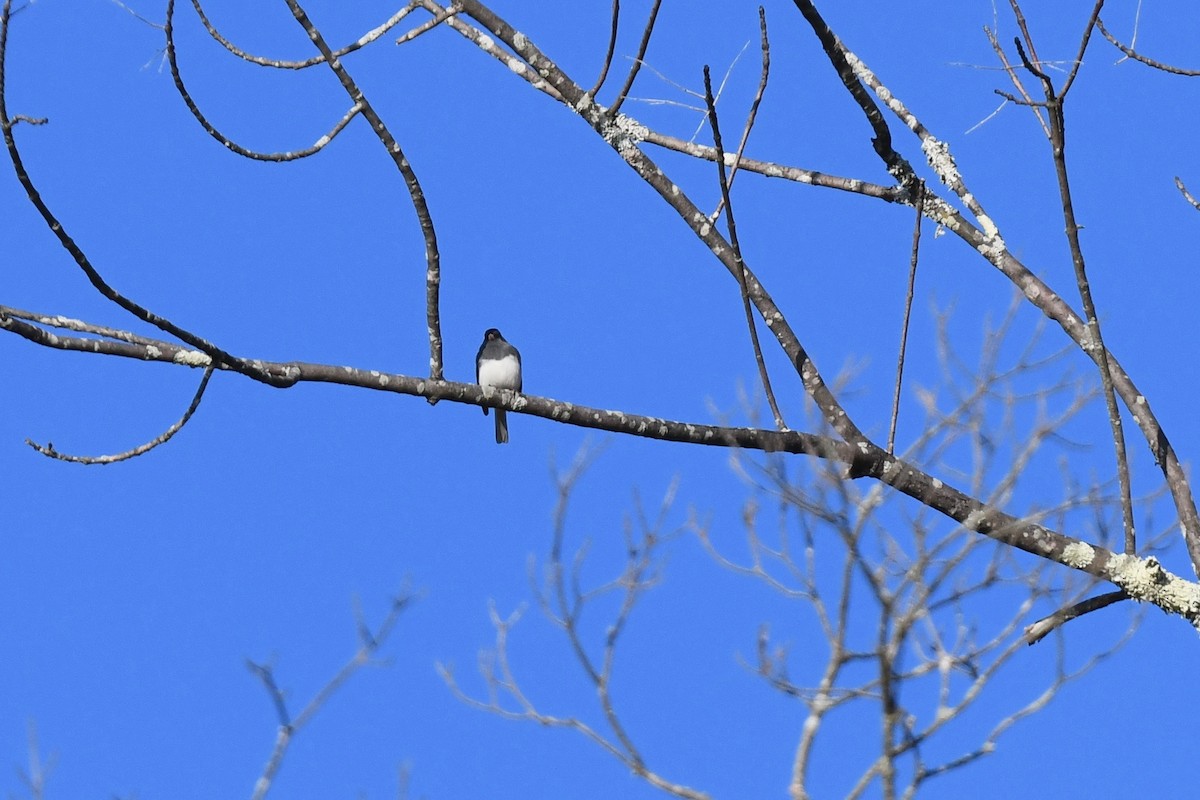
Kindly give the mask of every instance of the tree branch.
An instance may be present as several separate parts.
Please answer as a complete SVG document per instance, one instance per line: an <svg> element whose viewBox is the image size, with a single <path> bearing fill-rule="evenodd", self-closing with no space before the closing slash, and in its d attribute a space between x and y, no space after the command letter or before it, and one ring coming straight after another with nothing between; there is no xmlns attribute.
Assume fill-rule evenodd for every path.
<svg viewBox="0 0 1200 800"><path fill-rule="evenodd" d="M97 456L81 456L64 454L56 450L51 442L43 446L27 438L25 443L45 456L68 462L89 465L103 465L121 462L141 455L167 442L187 423L198 408L214 369L210 364L205 369L199 385L190 404L181 418L157 437L136 447L118 454Z"/></svg>

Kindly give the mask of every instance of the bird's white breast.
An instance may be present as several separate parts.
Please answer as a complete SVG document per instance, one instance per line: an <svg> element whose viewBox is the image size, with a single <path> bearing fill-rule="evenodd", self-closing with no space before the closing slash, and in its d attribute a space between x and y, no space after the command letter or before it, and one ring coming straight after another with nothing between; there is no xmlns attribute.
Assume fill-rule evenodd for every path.
<svg viewBox="0 0 1200 800"><path fill-rule="evenodd" d="M505 389L515 390L520 382L520 364L516 357L509 355L501 359L492 361L483 361L479 368L478 383L482 385Z"/></svg>

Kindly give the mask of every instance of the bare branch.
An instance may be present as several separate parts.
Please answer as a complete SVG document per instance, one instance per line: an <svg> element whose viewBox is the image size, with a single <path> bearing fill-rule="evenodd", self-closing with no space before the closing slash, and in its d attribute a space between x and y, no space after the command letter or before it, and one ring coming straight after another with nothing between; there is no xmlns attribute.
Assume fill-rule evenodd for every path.
<svg viewBox="0 0 1200 800"><path fill-rule="evenodd" d="M1097 0L1087 26L1076 65L1060 92L1056 92L1050 79L1029 62L1018 38L1016 45L1025 67L1042 80L1050 122L1050 142L1062 207L1063 218L1077 286L1086 316L1089 339L1080 347L1096 364L1100 374L1114 447L1118 477L1121 488L1126 555L1136 553L1136 535L1132 504L1131 479L1121 416L1117 401L1109 354L1103 342L1100 323L1092 295L1076 218L1066 162L1065 95L1077 73L1078 65L1104 1ZM1019 24L1032 54L1033 43L1017 0L1011 0ZM1189 542L1195 568L1200 569L1200 537L1190 536Z"/></svg>
<svg viewBox="0 0 1200 800"><path fill-rule="evenodd" d="M735 279L744 267L751 299L795 368L809 394L817 404L831 427L848 442L866 444L867 440L822 379L821 374L776 304L751 271L736 259L729 244L694 203L637 145L646 136L644 128L623 115L612 116L604 109L594 104L582 89L531 42L477 0L462 0L464 11L507 45L551 84L563 98L684 220L689 227L721 262ZM850 472L854 475L861 475L856 463Z"/></svg>
<svg viewBox="0 0 1200 800"><path fill-rule="evenodd" d="M609 40L606 52L597 81L589 91L588 94L595 97L603 87L613 60L619 30L620 10L620 0L613 0L611 19L611 26Z"/></svg>
<svg viewBox="0 0 1200 800"><path fill-rule="evenodd" d="M45 456L68 462L89 465L118 463L141 455L168 441L187 423L198 408L209 380L215 368L210 364L205 369L199 385L189 406L181 418L157 437L134 448L114 455L91 456L68 455L57 451L51 442L44 446L36 443L27 438L25 443Z"/></svg>
<svg viewBox="0 0 1200 800"><path fill-rule="evenodd" d="M1093 31L1099 20L1099 14L1106 0L1097 0L1085 27L1078 52L1067 78L1060 91L1060 98L1065 97L1073 84L1083 63L1083 59Z"/></svg>
<svg viewBox="0 0 1200 800"><path fill-rule="evenodd" d="M725 154L722 143L709 69L707 64L703 70L706 103L717 156L716 162L722 199L726 212L726 222L730 241L735 257L741 268L737 274L744 311L760 378L778 430L788 430L773 391L761 349L748 291L746 270L737 235L736 224L730 196L730 184L725 172Z"/></svg>
<svg viewBox="0 0 1200 800"><path fill-rule="evenodd" d="M293 362L282 363L255 360L254 366L266 373L288 375L290 386L300 382L330 383L490 407L538 416L558 422L661 440L779 452L804 453L863 470L858 476L875 478L962 524L968 529L1044 558L1082 571L1127 589L1133 597L1149 602L1190 621L1200 617L1200 585L1189 583L1163 569L1157 560L1115 555L1107 549L1010 515L955 488L906 461L890 457L873 445L852 445L814 434L692 424L593 408L505 390L341 366ZM205 355L163 342L153 345L52 336L40 328L10 316L0 306L0 327L36 343L53 348L202 367L212 363Z"/></svg>
<svg viewBox="0 0 1200 800"><path fill-rule="evenodd" d="M426 266L426 320L430 351L430 380L441 380L443 376L443 345L441 332L439 302L441 275L438 245L432 217L423 190L414 170L390 130L311 21L297 0L285 0L293 15L322 55L324 61L333 72L354 104L368 122L400 173L410 196L425 243Z"/></svg>
<svg viewBox="0 0 1200 800"><path fill-rule="evenodd" d="M435 13L432 18L413 29L407 32L396 40L395 44L402 45L415 39L446 21L461 11L461 7L454 3L452 3L444 9ZM419 5L415 1L412 6Z"/></svg>
<svg viewBox="0 0 1200 800"><path fill-rule="evenodd" d="M1016 70L1009 61L1007 55L998 40L994 31L990 28L984 27L985 33L1004 70L1021 96L1019 99L1003 92L996 91L1011 102L1029 107L1035 115L1046 138L1050 139L1050 132L1049 125L1042 112L1042 104L1034 101L1027 91Z"/></svg>
<svg viewBox="0 0 1200 800"><path fill-rule="evenodd" d="M770 72L770 49L764 8L759 5L761 63L760 80L754 97L751 103L736 154L731 165L728 183L731 190L739 168L752 129L757 117L757 113L766 89ZM717 209L711 216L714 221L718 218L725 203L725 199L723 195ZM714 113L715 105L715 100L711 105L709 113Z"/></svg>
<svg viewBox="0 0 1200 800"><path fill-rule="evenodd" d="M916 189L916 216L912 238L910 263L897 364L897 369L893 399L893 405L886 448L889 455L894 455L895 436L898 420L905 356L918 261L922 219L924 212L924 202L925 192L923 182Z"/></svg>
<svg viewBox="0 0 1200 800"><path fill-rule="evenodd" d="M363 667L371 663L372 657L387 640L402 614L415 599L415 595L406 589L393 599L388 613L375 631L360 637L359 648L346 664L323 686L294 718L289 713L285 696L275 680L272 666L247 660L247 666L262 682L275 708L279 723L274 746L262 773L256 782L252 796L253 800L263 800L268 793L288 751L291 741L325 705L333 694Z"/></svg>
<svg viewBox="0 0 1200 800"><path fill-rule="evenodd" d="M576 730L617 759L640 779L673 796L699 800L708 796L685 785L669 781L649 766L622 720L610 689L616 663L618 642L642 596L658 582L655 576L659 547L674 536L662 531L675 498L676 482L667 489L655 520L647 519L635 498L640 535L635 535L630 521L625 527L625 564L618 578L585 591L578 583L578 570L587 548L586 543L577 553L570 582L562 560L566 530L566 514L572 492L597 453L586 446L577 453L570 467L553 475L558 491L549 559L545 571L545 587L535 589L536 596L548 619L563 631L587 682L596 694L608 733L602 732L574 717L562 717L542 712L522 688L509 662L509 632L520 617L519 611L503 620L492 605L489 612L496 635L494 649L481 661L480 670L486 685L487 701L472 697L458 686L450 669L439 664L439 670L455 696L473 707L508 718ZM619 595L619 604L606 625L599 657L592 656L581 626L582 617L591 602L613 591Z"/></svg>
<svg viewBox="0 0 1200 800"><path fill-rule="evenodd" d="M324 54L300 61L291 61L267 58L251 54L239 48L224 37L208 19L199 0L192 0L192 4L200 20L210 36L232 54L243 60L262 66L280 69L300 70L325 62ZM385 22L366 33L353 43L331 52L339 58L351 53L379 39L398 24L418 6L418 2L410 2L394 14Z"/></svg>
<svg viewBox="0 0 1200 800"><path fill-rule="evenodd" d="M1175 184L1185 199L1196 209L1200 210L1200 202L1192 195L1178 176L1177 175L1174 179Z"/></svg>
<svg viewBox="0 0 1200 800"><path fill-rule="evenodd" d="M1130 599L1127 593L1122 590L1107 593L1083 600L1025 627L1024 632L1026 643L1032 645L1042 640L1046 635L1060 626L1071 620L1121 601Z"/></svg>
<svg viewBox="0 0 1200 800"><path fill-rule="evenodd" d="M302 159L318 153L336 137L362 109L358 104L353 104L331 130L309 147L292 151L267 153L251 150L226 137L208 120L190 94L183 81L178 63L174 32L174 0L168 0L165 25L166 53L171 74L178 92L189 110L205 131L223 146L235 153L254 160L273 162L284 162Z"/></svg>
<svg viewBox="0 0 1200 800"><path fill-rule="evenodd" d="M1101 19L1096 19L1096 25L1104 37L1127 56L1155 69L1169 73L1189 77L1200 76L1200 70L1187 69L1170 65L1150 58L1139 53L1132 48L1122 43L1107 30Z"/></svg>
<svg viewBox="0 0 1200 800"><path fill-rule="evenodd" d="M653 0L648 19L643 31L638 50L632 61L630 70L622 87L613 103L607 112L608 116L615 119L622 105L632 88L645 57L653 31L662 0Z"/></svg>
<svg viewBox="0 0 1200 800"><path fill-rule="evenodd" d="M6 84L7 45L11 10L11 0L5 0L0 13L0 125L6 149L26 196L41 216L47 226L101 295L139 319L150 324L204 352L210 358L254 379L275 386L289 385L286 376L265 372L249 362L233 356L214 344L188 331L122 295L109 285L44 201L25 167L13 134L13 123L8 115Z"/></svg>

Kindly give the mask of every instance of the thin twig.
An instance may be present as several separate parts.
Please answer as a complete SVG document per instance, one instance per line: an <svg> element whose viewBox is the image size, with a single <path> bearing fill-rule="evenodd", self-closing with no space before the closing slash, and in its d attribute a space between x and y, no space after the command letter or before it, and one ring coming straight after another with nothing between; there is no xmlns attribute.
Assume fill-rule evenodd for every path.
<svg viewBox="0 0 1200 800"><path fill-rule="evenodd" d="M414 40L420 36L433 29L461 11L461 7L453 3L442 10L435 13L433 17L415 28L408 31L396 40L395 44L400 45L407 43Z"/></svg>
<svg viewBox="0 0 1200 800"><path fill-rule="evenodd" d="M1086 24L1077 55L1068 76L1059 92L1060 101L1067 95L1076 78L1083 63L1083 59L1093 31L1098 22L1100 12L1106 0L1097 0Z"/></svg>
<svg viewBox="0 0 1200 800"><path fill-rule="evenodd" d="M1078 602L1051 615L1029 625L1024 628L1024 637L1027 645L1032 645L1038 642L1052 631L1071 620L1121 601L1130 599L1129 595L1122 590L1103 594Z"/></svg>
<svg viewBox="0 0 1200 800"><path fill-rule="evenodd" d="M918 185L915 205L916 215L912 237L910 257L910 267L907 284L893 400L893 405L887 442L887 453L893 456L898 419L907 342L919 255L919 247L924 206L925 191L923 183Z"/></svg>
<svg viewBox="0 0 1200 800"><path fill-rule="evenodd" d="M716 162L722 199L726 209L726 223L735 258L742 268L737 273L744 311L759 373L778 430L783 431L787 429L772 388L760 345L748 289L748 280L740 247L730 195L730 188L725 169L725 155L720 132L709 67L706 65L703 70L706 103L717 157Z"/></svg>
<svg viewBox="0 0 1200 800"><path fill-rule="evenodd" d="M752 129L756 119L759 106L763 98L768 81L770 70L770 49L764 7L759 6L760 44L762 56L761 63L760 80L749 110L738 147L730 169L728 184L731 190L735 179L740 167L742 158ZM710 217L715 222L724 207L725 199L723 195L717 209Z"/></svg>
<svg viewBox="0 0 1200 800"><path fill-rule="evenodd" d="M38 444L27 438L25 443L45 456L67 462L88 465L103 465L121 462L142 455L167 442L187 423L198 408L214 369L210 364L205 370L192 400L182 417L157 437L136 447L118 454L97 456L80 456L61 453L54 448L53 444L48 442L45 446Z"/></svg>
<svg viewBox="0 0 1200 800"><path fill-rule="evenodd" d="M354 103L332 129L309 147L291 151L268 153L249 149L232 140L219 131L204 115L184 84L178 62L174 33L174 10L175 0L168 0L165 25L166 53L169 68L178 93L191 113L208 134L223 146L236 154L255 160L271 162L288 162L311 156L319 152L335 138L353 119L361 110L361 106Z"/></svg>
<svg viewBox="0 0 1200 800"><path fill-rule="evenodd" d="M827 57L834 66L848 92L862 110L873 130L872 146L887 168L888 172L897 180L906 185L916 178L911 165L893 148L891 132L878 106L860 81L848 57L849 52L838 36L832 31L811 0L794 0L795 4L817 36Z"/></svg>
<svg viewBox="0 0 1200 800"><path fill-rule="evenodd" d="M594 98L602 88L607 78L613 59L619 30L620 8L620 0L613 0L611 16L611 27L608 45L600 73L595 84L587 93Z"/></svg>
<svg viewBox="0 0 1200 800"><path fill-rule="evenodd" d="M1002 67L1021 96L1024 101L1017 103L1029 107L1036 117L1047 139L1050 137L1049 125L1044 116L1040 104L1034 102L1025 87L1016 69L1009 61L1007 55L998 40L995 33L991 28L985 27L984 29L989 42L1001 63ZM1012 102L1018 102L1015 98L999 93Z"/></svg>
<svg viewBox="0 0 1200 800"><path fill-rule="evenodd" d="M1103 341L1100 323L1092 295L1079 233L1080 227L1076 220L1066 160L1064 93L1069 86L1069 81L1062 92L1057 92L1048 76L1033 65L1027 57L1018 38L1016 45L1024 66L1042 81L1050 120L1051 150L1062 206L1062 213L1075 276L1090 336L1081 348L1095 363L1100 373L1105 403L1114 445L1116 464L1122 499L1125 554L1136 554L1136 532L1132 501L1131 479L1121 416L1116 395L1108 351ZM1017 0L1010 0L1032 55L1033 45ZM1088 32L1097 19L1103 0L1097 1L1088 25ZM1087 35L1080 48L1086 48Z"/></svg>
<svg viewBox="0 0 1200 800"><path fill-rule="evenodd" d="M1125 45L1113 36L1105 27L1101 19L1097 19L1096 24L1101 33L1107 40L1124 53L1128 57L1154 68L1169 73L1189 77L1200 76L1200 70L1187 69L1170 65L1150 58L1141 54L1129 46Z"/></svg>
<svg viewBox="0 0 1200 800"><path fill-rule="evenodd" d="M165 27L162 23L157 23L139 14L120 0L111 0L112 3L128 13L136 19L149 26L161 30Z"/></svg>
<svg viewBox="0 0 1200 800"><path fill-rule="evenodd" d="M27 770L19 770L20 779L30 794L30 800L46 800L46 783L55 766L57 758L53 753L43 761L39 740L36 722L32 719L27 722Z"/></svg>
<svg viewBox="0 0 1200 800"><path fill-rule="evenodd" d="M643 32L637 53L633 59L631 67L624 84L613 103L606 112L610 118L615 118L619 111L621 106L631 90L646 54L662 0L653 0L651 10Z"/></svg>
<svg viewBox="0 0 1200 800"><path fill-rule="evenodd" d="M1190 192L1186 187L1181 178L1177 176L1174 179L1175 185L1182 194L1185 200L1191 204L1195 208L1200 210L1200 203Z"/></svg>
<svg viewBox="0 0 1200 800"><path fill-rule="evenodd" d="M262 66L280 69L300 70L322 63L325 59L324 54L300 61L292 61L267 58L251 54L239 48L223 36L207 17L199 0L192 0L192 4L203 25L210 36L232 54L246 61ZM333 51L338 58L355 51L377 40L398 24L419 5L415 0L403 7L383 23L365 34L351 44Z"/></svg>
<svg viewBox="0 0 1200 800"><path fill-rule="evenodd" d="M372 657L386 641L398 622L401 615L416 598L415 594L406 589L393 599L388 613L375 631L366 636L361 635L357 651L325 685L321 687L300 713L292 717L288 709L285 695L276 682L272 666L247 660L247 666L262 682L276 711L278 726L274 746L261 774L255 783L251 800L263 800L267 795L282 764L292 740L325 705L333 694L363 667L372 663Z"/></svg>

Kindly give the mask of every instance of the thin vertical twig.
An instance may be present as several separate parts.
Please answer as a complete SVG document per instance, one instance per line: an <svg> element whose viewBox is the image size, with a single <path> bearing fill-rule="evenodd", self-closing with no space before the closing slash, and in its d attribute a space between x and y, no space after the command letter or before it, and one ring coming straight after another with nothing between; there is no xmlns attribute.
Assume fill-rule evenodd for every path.
<svg viewBox="0 0 1200 800"><path fill-rule="evenodd" d="M707 113L713 134L720 187L726 211L726 221L730 244L739 267L737 271L745 315L761 380L778 429L783 432L787 428L778 406L770 381L758 337L749 295L746 272L737 234L725 166L725 154L720 133L709 66L703 69Z"/></svg>
<svg viewBox="0 0 1200 800"><path fill-rule="evenodd" d="M1103 341L1100 324L1091 291L1079 234L1080 227L1076 219L1065 156L1065 128L1064 95L1056 91L1050 78L1028 58L1019 38L1014 42L1024 67L1041 81L1050 120L1050 140L1053 162L1062 204L1062 212L1073 268L1085 315L1089 335L1082 348L1096 364L1100 373L1106 407L1113 439L1121 498L1125 553L1136 553L1136 532L1132 501L1131 482L1122 421L1114 387L1107 349ZM1017 0L1010 0L1031 55L1034 53L1032 40ZM1102 2L1098 2L1089 21L1089 28L1094 25ZM1088 43L1085 36L1083 47Z"/></svg>
<svg viewBox="0 0 1200 800"><path fill-rule="evenodd" d="M613 104L608 110L608 114L611 118L615 118L632 88L645 57L662 0L654 0L639 46L638 52L634 58L625 82Z"/></svg>
<svg viewBox="0 0 1200 800"><path fill-rule="evenodd" d="M1104 4L1105 0L1097 0L1085 28L1077 54L1067 78L1059 92L1060 100L1066 96L1075 80L1083 63L1083 57L1089 43L1092 34L1098 22L1100 13Z"/></svg>
<svg viewBox="0 0 1200 800"><path fill-rule="evenodd" d="M747 142L757 116L758 109L765 93L770 71L770 51L764 7L759 6L760 39L762 56L761 65L760 80L749 110L746 121L733 163L730 168L728 182L731 189L738 172ZM723 196L716 210L711 216L715 223L726 203Z"/></svg>
<svg viewBox="0 0 1200 800"><path fill-rule="evenodd" d="M610 37L606 53L598 79L588 94L593 97L597 95L606 81L613 58L619 29L620 7L620 0L613 0Z"/></svg>
<svg viewBox="0 0 1200 800"><path fill-rule="evenodd" d="M906 346L911 314L919 256L919 247L921 232L921 225L924 209L925 190L923 182L918 185L915 205L916 215L912 237L910 264L901 334L893 401L887 444L888 455L893 455L898 420L902 381L906 352Z"/></svg>

